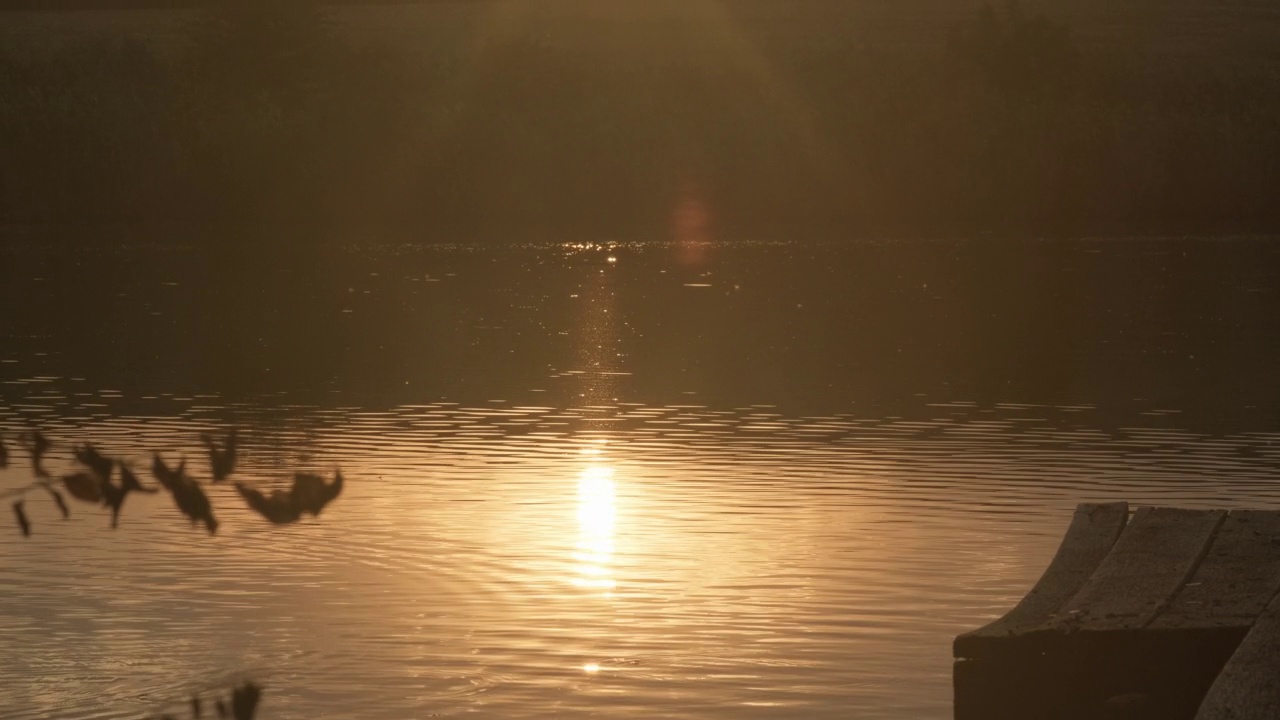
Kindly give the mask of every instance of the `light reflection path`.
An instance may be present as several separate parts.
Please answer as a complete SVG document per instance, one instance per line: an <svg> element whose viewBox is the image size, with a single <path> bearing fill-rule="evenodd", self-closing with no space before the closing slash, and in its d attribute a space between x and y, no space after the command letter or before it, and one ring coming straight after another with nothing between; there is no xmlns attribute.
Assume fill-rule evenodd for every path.
<svg viewBox="0 0 1280 720"><path fill-rule="evenodd" d="M617 584L611 566L611 561L614 550L614 534L616 519L614 468L602 465L590 465L580 473L578 488L578 519L579 533L573 557L576 562L577 575L572 582L581 587L598 589L608 598Z"/></svg>
<svg viewBox="0 0 1280 720"><path fill-rule="evenodd" d="M282 531L250 516L227 486L208 488L224 524L215 538L191 530L167 497L132 498L118 530L111 530L102 509L77 505L66 522L49 503L31 502L32 538L0 525L0 719L99 720L146 716L182 707L192 690L224 687L240 671L268 685L273 718L400 720L429 713L512 719L661 716L675 720L945 719L951 716L951 638L1015 604L1050 561L1075 503L1084 500L1193 507L1280 507L1280 437L1273 432L1221 437L1167 428L1130 429L1121 437L1055 419L1050 410L988 409L969 404L940 406L933 419L874 421L848 416L792 417L759 407L728 411L692 406L619 406L604 423L597 408L437 405L355 413L344 409L300 411L286 427L267 415L245 425L244 476L286 482L289 468L341 466L350 479L344 495L322 516ZM49 422L52 470L71 465L70 448L91 440L107 453L132 458L153 447L198 458L198 432L215 427L228 409L208 407L177 418L147 416ZM0 488L26 482L30 473L21 460L0 473ZM0 432L11 438L24 428L17 414L0 406Z"/></svg>

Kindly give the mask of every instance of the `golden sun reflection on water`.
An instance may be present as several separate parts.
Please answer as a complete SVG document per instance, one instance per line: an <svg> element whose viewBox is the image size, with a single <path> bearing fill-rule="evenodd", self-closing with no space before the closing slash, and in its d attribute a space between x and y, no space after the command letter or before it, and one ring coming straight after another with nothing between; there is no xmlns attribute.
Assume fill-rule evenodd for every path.
<svg viewBox="0 0 1280 720"><path fill-rule="evenodd" d="M614 550L614 538L616 515L614 469L605 465L593 464L583 469L579 475L578 492L578 537L573 555L576 565L576 576L572 580L576 586L600 590L608 597L616 586L611 566L611 560Z"/></svg>

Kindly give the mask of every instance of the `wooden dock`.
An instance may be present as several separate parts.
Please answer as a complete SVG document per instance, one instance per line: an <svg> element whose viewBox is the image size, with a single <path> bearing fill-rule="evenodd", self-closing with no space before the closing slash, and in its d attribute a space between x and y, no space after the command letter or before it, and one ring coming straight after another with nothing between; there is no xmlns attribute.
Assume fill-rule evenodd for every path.
<svg viewBox="0 0 1280 720"><path fill-rule="evenodd" d="M1280 512L1140 508L1131 517L1127 503L1080 505L1054 559L1034 588L1005 616L981 628L958 636L954 643L955 720L1280 720Z"/></svg>

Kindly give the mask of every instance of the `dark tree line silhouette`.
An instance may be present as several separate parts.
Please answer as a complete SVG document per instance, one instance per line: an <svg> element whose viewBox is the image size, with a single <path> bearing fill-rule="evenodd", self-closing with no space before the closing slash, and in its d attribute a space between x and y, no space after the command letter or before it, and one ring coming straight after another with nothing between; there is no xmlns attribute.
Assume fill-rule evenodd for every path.
<svg viewBox="0 0 1280 720"><path fill-rule="evenodd" d="M1044 15L1030 12L1015 0L1007 0L999 5L985 4L966 21L951 28L949 39L949 51L957 58L971 65L988 82L1003 95L1011 97L1028 97L1038 95L1062 95L1074 91L1080 72L1080 56L1069 27Z"/></svg>
<svg viewBox="0 0 1280 720"><path fill-rule="evenodd" d="M659 237L670 231L672 210L693 187L725 237L833 229L844 235L960 235L984 232L1044 235L1280 231L1280 208L1266 191L1280 183L1280 77L1264 62L1227 68L1206 55L1198 62L1159 64L1139 52L1104 54L1078 42L1065 25L1015 3L984 6L944 33L921 27L900 39L916 52L881 52L821 27L815 39L778 35L745 21L734 28L759 59L744 61L691 20L669 25L583 24L552 18L491 39L468 25L422 28L420 43L394 44L338 26L315 4L280 1L230 4L194 16L172 51L117 37L90 38L38 56L0 53L0 223L209 223L434 230L453 239L536 234ZM483 24L485 10L445 2L441 14Z"/></svg>

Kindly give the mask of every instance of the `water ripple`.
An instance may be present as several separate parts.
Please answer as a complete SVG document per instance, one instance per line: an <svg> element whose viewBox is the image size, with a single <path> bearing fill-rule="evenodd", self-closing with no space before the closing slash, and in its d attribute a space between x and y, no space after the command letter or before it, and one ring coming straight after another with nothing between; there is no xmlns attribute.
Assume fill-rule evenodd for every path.
<svg viewBox="0 0 1280 720"><path fill-rule="evenodd" d="M198 436L232 411L245 425L243 477L262 486L287 483L293 470L344 468L348 491L321 519L282 531L253 518L227 487L210 488L223 527L214 539L190 528L163 495L131 500L115 533L100 510L78 507L65 523L33 496L29 503L35 535L1 540L0 675L12 679L0 693L0 716L21 720L55 716L74 720L132 717L181 703L190 689L211 688L234 672L255 676L270 687L271 718L398 718L476 712L482 717L581 717L630 713L679 718L946 718L950 712L950 637L1007 609L1039 575L1077 501L1113 499L1190 506L1280 507L1280 486L1274 482L1280 435L1263 432L1209 436L1173 428L1098 430L1066 422L1054 411L1023 405L933 407L938 417L872 421L841 415L790 417L762 408L630 405L569 409L500 403L474 407L432 403L382 410L291 408L287 420L201 401L182 416L52 417L46 431L61 443L49 466L68 467L67 446L84 439L143 464L150 449L199 458ZM0 487L26 482L21 460L0 474ZM11 436L21 427L0 413L0 430Z"/></svg>

